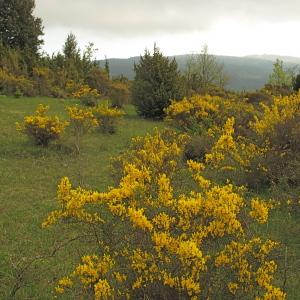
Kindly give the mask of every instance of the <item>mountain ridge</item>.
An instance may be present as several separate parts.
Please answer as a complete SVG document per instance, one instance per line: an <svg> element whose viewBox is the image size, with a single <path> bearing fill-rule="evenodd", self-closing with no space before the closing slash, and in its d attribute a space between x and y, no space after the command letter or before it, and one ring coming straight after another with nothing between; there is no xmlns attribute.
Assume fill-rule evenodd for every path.
<svg viewBox="0 0 300 300"><path fill-rule="evenodd" d="M271 73L273 68L273 64L277 58L283 61L286 68L293 68L299 71L300 61L300 57L284 56L264 54L262 55L250 55L241 57L237 56L216 55L217 62L224 64L224 70L228 73L230 80L227 88L234 90L255 90L260 88L267 82L268 78ZM134 63L138 63L140 56L135 56L128 58L113 58L107 59L109 63L111 76L123 75L132 80L134 77ZM175 58L177 62L180 71L184 71L189 54L183 54L181 55L177 55L169 56L169 58ZM105 60L99 60L98 63L102 66L104 66Z"/></svg>

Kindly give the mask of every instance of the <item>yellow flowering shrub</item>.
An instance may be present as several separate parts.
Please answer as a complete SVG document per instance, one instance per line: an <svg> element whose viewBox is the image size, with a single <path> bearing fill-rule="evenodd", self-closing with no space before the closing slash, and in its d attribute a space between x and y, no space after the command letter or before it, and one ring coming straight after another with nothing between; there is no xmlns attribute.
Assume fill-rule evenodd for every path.
<svg viewBox="0 0 300 300"><path fill-rule="evenodd" d="M34 115L26 116L22 124L16 123L17 130L27 135L32 138L37 145L48 146L49 142L55 140L59 139L63 133L65 129L65 127L69 125L69 123L60 121L57 116L47 116L47 112L50 107L40 104L37 108Z"/></svg>
<svg viewBox="0 0 300 300"><path fill-rule="evenodd" d="M88 85L84 85L80 87L79 90L73 93L73 97L80 100L83 105L90 106L96 106L101 95L100 96L99 92L95 89L90 88Z"/></svg>
<svg viewBox="0 0 300 300"><path fill-rule="evenodd" d="M21 97L23 95L28 96L32 96L36 95L35 86L33 85L35 85L34 81L33 81L29 79L24 76L17 76L10 73L6 70L0 67L0 87L1 93L8 95L16 95L16 97L19 93Z"/></svg>
<svg viewBox="0 0 300 300"><path fill-rule="evenodd" d="M199 133L203 134L206 130L214 126L222 126L227 119L234 116L236 120L236 128L239 134L244 134L249 126L249 121L253 121L255 112L254 106L241 99L234 99L222 98L218 96L202 95L195 95L189 98L185 98L180 101L172 101L171 105L166 110L166 120L185 131L191 131L194 133Z"/></svg>
<svg viewBox="0 0 300 300"><path fill-rule="evenodd" d="M166 120L171 122L175 125L187 131L192 130L196 130L200 126L209 126L211 123L214 117L219 111L219 97L213 97L208 95L204 96L200 95L195 95L189 98L185 98L180 101L172 101L170 105L166 110Z"/></svg>
<svg viewBox="0 0 300 300"><path fill-rule="evenodd" d="M119 123L120 118L124 115L124 112L117 108L109 107L108 103L104 103L97 106L93 109L93 113L99 124L101 124L100 129L105 133L107 133L112 134L116 132L118 123Z"/></svg>
<svg viewBox="0 0 300 300"><path fill-rule="evenodd" d="M99 126L99 123L93 114L92 110L89 108L83 108L77 105L73 106L68 106L66 109L69 115L70 125L70 127L73 132L73 134L75 138L75 146L77 150L78 154L80 151L80 145L82 136L88 132L91 128Z"/></svg>
<svg viewBox="0 0 300 300"><path fill-rule="evenodd" d="M213 178L223 181L230 180L236 184L241 185L245 185L248 187L254 187L266 181L265 178L268 170L264 161L265 155L269 148L263 148L254 143L251 139L242 136L236 135L235 128L235 118L232 117L227 119L223 127L216 126L208 130L207 133L214 141L211 147L206 152L202 160L206 165L206 169L211 171L210 174Z"/></svg>
<svg viewBox="0 0 300 300"><path fill-rule="evenodd" d="M300 93L289 96L275 98L272 104L268 106L263 103L260 104L263 110L263 115L260 120L256 115L255 122L252 122L252 127L258 134L262 135L266 133L269 133L275 130L278 124L283 124L287 121L296 117L300 115Z"/></svg>
<svg viewBox="0 0 300 300"><path fill-rule="evenodd" d="M262 109L262 113L255 118L255 121L251 122L251 126L256 135L256 143L261 148L267 149L264 162L267 168L266 176L268 177L269 182L273 185L278 183L289 186L296 186L299 184L300 173L299 169L300 163L299 152L300 154L300 141L299 137L300 131L300 93L296 93L292 95L283 97L275 97L272 103L268 105L261 104Z"/></svg>
<svg viewBox="0 0 300 300"><path fill-rule="evenodd" d="M204 177L205 165L194 161L188 161L184 175L192 178L190 186L182 186L181 162L184 146L187 140L186 136L168 132L162 134L157 131L153 135L135 139L133 148L122 158L122 176L117 184L104 192L85 190L79 187L73 188L68 178L63 178L58 186L57 200L60 208L50 213L42 227L47 227L65 219L78 221L82 224L91 224L99 233L95 242L98 247L97 253L82 257L82 261L69 276L60 280L56 289L58 293L66 292L70 289L78 289L95 299L232 299L253 299L257 296L263 299L285 299L286 295L278 288L273 285L273 279L277 264L269 258L271 252L277 246L275 242L254 236L249 230L249 224L254 221L258 225L268 216L259 212L260 206L251 207L250 202L244 198L243 190L230 184L219 185Z"/></svg>

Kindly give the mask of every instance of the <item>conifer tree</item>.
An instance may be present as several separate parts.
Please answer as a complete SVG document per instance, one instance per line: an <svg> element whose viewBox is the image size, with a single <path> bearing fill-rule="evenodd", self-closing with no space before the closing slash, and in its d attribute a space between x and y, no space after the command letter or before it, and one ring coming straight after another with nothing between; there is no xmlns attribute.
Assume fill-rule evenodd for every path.
<svg viewBox="0 0 300 300"><path fill-rule="evenodd" d="M133 102L136 107L139 114L147 118L160 119L164 117L164 109L169 105L171 100L179 99L182 97L180 81L180 76L175 59L171 60L163 55L155 45L154 46L153 56L148 50L145 50L144 56L140 57L140 62L134 66L135 73L135 77L132 88L132 94Z"/></svg>

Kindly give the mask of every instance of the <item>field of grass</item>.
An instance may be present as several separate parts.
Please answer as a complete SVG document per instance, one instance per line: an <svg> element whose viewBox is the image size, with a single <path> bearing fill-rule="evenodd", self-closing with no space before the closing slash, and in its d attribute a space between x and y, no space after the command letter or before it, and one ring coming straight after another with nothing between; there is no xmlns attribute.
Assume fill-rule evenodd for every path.
<svg viewBox="0 0 300 300"><path fill-rule="evenodd" d="M65 246L64 243L76 237L80 232L80 226L73 226L72 231L69 226L54 226L49 229L42 229L41 224L51 210L56 209L56 187L61 177L68 176L75 185L82 184L86 187L96 190L104 190L113 183L109 173L109 158L125 150L130 142L132 137L152 132L155 127L164 128L164 123L140 119L136 114L133 107L129 105L125 107L126 114L116 135L106 135L95 131L90 133L84 138L81 161L72 151L72 138L68 132L59 143L53 144L47 148L37 147L26 137L18 133L15 128L15 122L22 121L23 117L32 113L39 103L50 105L50 114L57 115L63 119L68 119L65 110L65 105L77 103L75 100L61 100L45 98L25 98L17 99L9 97L0 97L0 299L54 299L53 289L57 280L68 273L81 254L88 253L88 245L82 245L79 240ZM268 226L263 229L263 233L281 242L283 246L280 254L280 278L284 277L284 268L286 271L288 299L300 299L300 226L299 217L286 211L278 211L273 214ZM74 295L69 297L64 295L63 299L75 299ZM53 249L59 249L53 257Z"/></svg>

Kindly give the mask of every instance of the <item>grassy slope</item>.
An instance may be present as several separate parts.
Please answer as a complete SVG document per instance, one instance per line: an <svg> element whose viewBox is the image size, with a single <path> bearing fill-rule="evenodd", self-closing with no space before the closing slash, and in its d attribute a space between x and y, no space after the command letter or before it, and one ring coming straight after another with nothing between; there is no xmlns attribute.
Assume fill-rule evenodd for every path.
<svg viewBox="0 0 300 300"><path fill-rule="evenodd" d="M62 147L53 145L46 149L40 148L33 145L23 136L17 133L15 129L15 122L22 120L25 115L31 114L39 103L50 104L50 112L66 119L66 114L64 109L67 104L77 102L68 100L58 100L43 98L38 99L28 98L16 99L3 96L0 100L0 243L0 299L7 299L15 284L17 275L21 275L20 289L16 293L14 299L53 299L53 287L58 279L69 272L80 254L85 253L83 243L76 242L69 247L65 247L56 254L55 258L50 258L38 260L25 269L24 273L19 272L31 262L30 258L48 255L55 246L62 241L70 239L78 234L78 226L71 231L63 226L52 227L48 230L41 229L41 223L48 213L56 207L55 197L57 183L61 177L68 176L76 186L79 182L78 174L79 164L77 159L70 151L71 140L68 135L61 141ZM127 115L124 119L119 131L115 136L104 135L97 132L90 133L84 141L83 154L83 170L84 186L99 190L105 188L112 183L109 173L109 157L115 155L124 150L133 136L142 135L152 131L154 127L163 127L163 123L141 120L135 114L132 106L126 107ZM299 263L300 253L300 224L295 216L289 216L287 212L283 211L273 214L271 222L263 229L263 233L281 242L288 247L288 278L287 285L290 299L299 299L300 291L299 277L300 277ZM284 264L284 250L281 254L281 264ZM70 299L76 298L71 295Z"/></svg>
<svg viewBox="0 0 300 300"><path fill-rule="evenodd" d="M75 233L60 227L53 227L49 230L41 229L41 223L48 213L55 208L56 185L61 177L68 176L74 184L78 184L78 174L79 164L76 157L71 153L69 148L53 145L46 149L34 146L27 138L17 133L15 129L15 121L21 121L25 115L31 114L39 103L50 104L50 113L66 119L65 106L70 103L74 105L75 101L40 98L27 98L17 99L1 96L0 101L0 230L0 299L7 299L15 282L16 273L12 270L21 270L23 266L30 262L30 257L36 257L40 255L48 255L50 251L58 241L63 241L73 237ZM132 106L126 107L127 115L122 122L119 132L115 135L104 135L98 132L92 132L84 139L83 154L83 171L84 185L99 190L104 189L112 183L109 174L109 158L125 149L132 137L152 132L154 127L162 127L163 123L142 120L136 116ZM53 282L64 274L70 267L69 261L72 261L73 252L69 249L59 251L55 259L44 259L36 262L26 269L22 280L21 287L16 294L16 299L52 299ZM68 135L60 142L64 145L71 145L71 141ZM67 255L71 258L67 262L63 259Z"/></svg>

